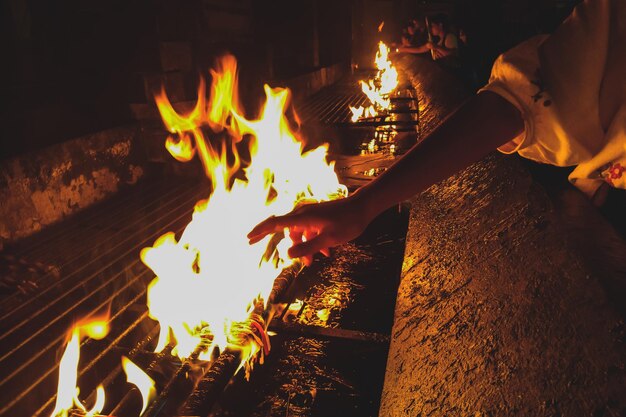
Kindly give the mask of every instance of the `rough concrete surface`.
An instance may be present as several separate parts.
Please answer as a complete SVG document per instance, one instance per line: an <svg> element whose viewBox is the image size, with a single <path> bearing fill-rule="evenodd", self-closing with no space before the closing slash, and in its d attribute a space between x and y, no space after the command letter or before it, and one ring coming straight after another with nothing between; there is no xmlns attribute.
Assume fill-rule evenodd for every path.
<svg viewBox="0 0 626 417"><path fill-rule="evenodd" d="M626 416L626 358L622 298L610 292L626 283L626 243L612 235L610 241L611 268L602 268L601 250L592 259L588 249L596 235L580 236L584 228L572 226L543 188L535 182L518 158L493 154L413 199L401 282L399 290L380 411L380 417L416 416ZM463 99L463 95L452 92L455 88L429 64L405 57L399 64L412 74L413 83L421 90L423 130L428 132Z"/></svg>

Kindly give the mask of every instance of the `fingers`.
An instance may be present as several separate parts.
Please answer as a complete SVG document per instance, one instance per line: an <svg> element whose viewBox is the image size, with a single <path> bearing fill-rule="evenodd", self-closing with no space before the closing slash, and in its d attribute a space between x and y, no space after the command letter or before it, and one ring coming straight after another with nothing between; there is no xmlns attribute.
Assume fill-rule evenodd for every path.
<svg viewBox="0 0 626 417"><path fill-rule="evenodd" d="M263 239L268 234L277 232L282 231L285 227L289 227L295 224L293 217L288 215L284 215L286 216L270 217L263 221L253 228L252 232L249 232L247 236L251 245Z"/></svg>
<svg viewBox="0 0 626 417"><path fill-rule="evenodd" d="M288 250L288 255L292 258L300 258L311 257L317 253L328 248L328 247L333 246L324 235L319 235L311 239L293 246Z"/></svg>
<svg viewBox="0 0 626 417"><path fill-rule="evenodd" d="M309 230L290 229L290 233L289 234L293 244L292 247L297 246L301 244L314 238L317 234L316 232ZM313 261L313 255L306 255L299 258L305 266L310 266Z"/></svg>
<svg viewBox="0 0 626 417"><path fill-rule="evenodd" d="M301 243L303 240L303 233L301 230L291 229L289 231L289 236L292 241L293 245Z"/></svg>

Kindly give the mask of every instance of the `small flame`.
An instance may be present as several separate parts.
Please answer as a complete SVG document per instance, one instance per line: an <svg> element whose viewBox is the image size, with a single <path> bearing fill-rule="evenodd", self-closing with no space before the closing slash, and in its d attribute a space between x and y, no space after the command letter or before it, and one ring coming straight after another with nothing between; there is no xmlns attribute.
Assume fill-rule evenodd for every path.
<svg viewBox="0 0 626 417"><path fill-rule="evenodd" d="M398 84L398 74L396 69L389 60L389 49L384 42L380 41L378 45L377 53L374 61L378 70L375 78L366 81L362 80L359 82L363 93L367 96L371 104L369 114L365 109L360 111L352 107L350 108L353 115L351 120L355 122L362 118L376 116L378 111L387 110L391 107L391 102L389 95L394 91Z"/></svg>
<svg viewBox="0 0 626 417"><path fill-rule="evenodd" d="M288 308L289 312L295 313L299 313L302 309L304 305L304 301L297 298L296 298L289 306Z"/></svg>
<svg viewBox="0 0 626 417"><path fill-rule="evenodd" d="M217 69L209 71L213 79L210 98L210 107L208 113L208 119L214 130L220 130L227 126L227 121L232 111L240 115L241 111L238 100L237 75L237 63L235 57L231 55L226 55L217 61Z"/></svg>
<svg viewBox="0 0 626 417"><path fill-rule="evenodd" d="M325 324L327 322L330 315L330 310L326 308L324 308L316 311L316 315L321 322Z"/></svg>
<svg viewBox="0 0 626 417"><path fill-rule="evenodd" d="M78 397L79 391L77 386L78 372L78 366L80 355L80 341L85 336L100 340L107 335L109 330L107 314L107 317L93 319L85 322L80 322L72 328L68 334L69 338L65 351L61 359L59 367L59 376L56 402L51 417L67 417L70 409L77 408L85 412L87 416L92 416L100 412L104 404L105 398L103 386L99 386L96 392L96 402L93 408L88 412Z"/></svg>
<svg viewBox="0 0 626 417"><path fill-rule="evenodd" d="M178 142L172 135L167 138L165 146L173 157L179 161L184 162L188 162L194 157L195 153L195 149L192 144L190 136L186 134L181 134L178 140Z"/></svg>
<svg viewBox="0 0 626 417"><path fill-rule="evenodd" d="M122 365L128 382L135 385L142 395L143 406L139 415L142 415L149 403L154 397L156 395L155 382L148 375L129 359L122 355Z"/></svg>
<svg viewBox="0 0 626 417"><path fill-rule="evenodd" d="M389 48L381 41L379 44L379 49L375 60L378 70L377 78L380 83L380 95L387 95L391 94L398 84L398 75L397 71L388 58L389 52Z"/></svg>
<svg viewBox="0 0 626 417"><path fill-rule="evenodd" d="M382 20L378 27L378 31L379 33L382 32L385 22L383 21Z"/></svg>
<svg viewBox="0 0 626 417"><path fill-rule="evenodd" d="M105 403L105 393L104 388L101 383L96 390L96 401L92 409L85 414L86 417L92 417L97 415L101 412L104 407Z"/></svg>
<svg viewBox="0 0 626 417"><path fill-rule="evenodd" d="M81 326L81 331L88 337L97 340L102 340L108 334L109 330L109 325L107 321L98 319L100 320L90 322L85 325Z"/></svg>
<svg viewBox="0 0 626 417"><path fill-rule="evenodd" d="M367 107L360 106L358 107L349 106L352 113L351 121L356 122L361 119L374 117L378 114L374 106L371 105Z"/></svg>
<svg viewBox="0 0 626 417"><path fill-rule="evenodd" d="M370 153L374 153L378 148L377 143L375 139L373 139L368 142L367 148Z"/></svg>

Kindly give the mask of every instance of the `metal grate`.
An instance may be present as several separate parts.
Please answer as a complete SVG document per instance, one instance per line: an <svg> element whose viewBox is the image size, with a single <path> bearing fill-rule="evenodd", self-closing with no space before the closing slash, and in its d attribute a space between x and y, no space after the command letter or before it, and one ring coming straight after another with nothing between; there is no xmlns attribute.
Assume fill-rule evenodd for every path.
<svg viewBox="0 0 626 417"><path fill-rule="evenodd" d="M359 128L360 127L375 127L388 126L397 131L414 131L418 123L418 109L416 96L410 87L402 85L390 96L392 107L385 112L380 112L379 116L360 120L356 122L351 121L352 114L349 107L369 106L369 100L359 88L357 77L350 77L340 83L324 89L310 98L299 108L304 124L311 121L325 125Z"/></svg>
<svg viewBox="0 0 626 417"><path fill-rule="evenodd" d="M150 343L150 339L139 336L146 329L154 329L154 324L147 316L145 305L145 288L153 275L140 261L138 256L140 249L151 244L159 235L172 230L178 232L190 221L193 204L207 192L195 182L186 181L170 182L157 181L134 189L132 193L121 195L106 203L88 210L78 218L40 237L5 251L4 260L26 259L29 264L42 263L49 266L43 274L33 279L32 289L25 293L16 289L3 295L0 305L2 331L0 335L0 390L3 398L0 416L30 415L37 416L49 414L55 398L50 396L50 388L56 386L59 348L63 348L66 331L76 319L101 312L111 305L111 334L103 341L88 340L83 343L81 351L98 353L84 362L80 376L85 376L106 360L107 354L124 346L132 346L137 338L140 346ZM13 273L19 274L19 268L13 268Z"/></svg>
<svg viewBox="0 0 626 417"><path fill-rule="evenodd" d="M149 352L158 328L148 317L145 300L146 288L154 274L139 261L139 251L168 230L180 233L189 220L195 202L206 195L208 187L187 181L172 183L154 183L138 189L139 193L121 196L106 204L91 210L75 222L69 222L61 229L29 244L24 244L5 253L5 258L16 259L25 255L40 262L55 262L54 268L37 279L35 289L27 294L17 291L2 298L2 328L0 354L1 372L0 389L4 398L0 412L2 416L28 415L41 416L49 414L56 397L50 394L50 388L56 386L59 347L64 348L65 332L77 318L88 317L111 307L111 332L104 341L88 340L82 343L81 350L87 358L78 376L86 380L84 386L99 380L106 385L113 385L121 377L121 368L116 364L110 373L102 375L101 369L111 369L110 354L124 354L132 359L143 356L148 372L167 366L174 358L166 353L156 354ZM208 412L213 402L239 366L240 358L238 352L224 351L207 370L207 376L201 380L201 395L186 389L187 374L198 362L199 347L191 357L178 366L172 376L158 381L165 387L158 398L146 412L145 416L172 415L187 397L201 399L184 408L194 416L197 411ZM294 279L297 269L291 268L282 273L272 297L279 297ZM114 411L124 417L137 397L128 394L120 400ZM215 392L212 397L205 394L208 383Z"/></svg>
<svg viewBox="0 0 626 417"><path fill-rule="evenodd" d="M195 202L207 196L208 183L177 178L173 180L154 179L142 183L106 202L95 206L0 253L0 259L6 267L0 268L0 392L0 416L49 416L54 403L60 355L65 347L66 332L76 320L92 316L110 308L110 334L100 341L88 339L82 343L79 381L82 391L81 398L93 399L96 385L101 383L105 386L108 404L115 404L112 416L138 415L137 396L126 384L119 361L120 354L128 356L157 381L159 396L148 409L144 416L169 416L180 410L187 415L207 414L236 370L240 359L237 353L226 349L210 365L193 357L182 362L168 354L168 349L159 354L153 353L159 326L147 316L146 287L154 275L140 260L139 252L168 230L179 234L190 220ZM392 129L403 128L389 123L397 113L414 118L413 112L392 112L383 119L355 124L349 123L348 105L362 105L366 97L347 82L334 90L323 91L308 101L302 112L308 119L330 124L357 127L388 126ZM269 327L294 337L333 338L385 345L389 337L382 334L273 321ZM288 302L295 297L291 287L298 270L288 269L276 282L272 296ZM197 372L200 365L203 374L197 386L189 385L188 372ZM400 103L414 103L410 95L396 100ZM392 311L395 290L389 294ZM414 122L408 120L405 124L414 130ZM380 291L374 291L375 297L380 301Z"/></svg>
<svg viewBox="0 0 626 417"><path fill-rule="evenodd" d="M65 347L65 334L75 320L99 313L110 307L110 334L103 340L85 340L81 345L81 360L79 378L83 398L89 403L94 397L96 385L101 383L105 386L108 404L115 404L111 415L124 416L138 415L138 394L128 388L118 359L122 354L139 364L157 383L159 396L143 415L148 416L196 415L208 414L237 369L240 361L239 353L226 349L210 364L193 356L182 362L169 354L171 347L158 354L153 353L158 327L148 316L146 305L146 287L154 274L139 261L139 251L167 231L181 232L190 219L194 203L205 196L209 185L191 181L155 181L135 187L131 192L119 195L110 201L87 210L76 218L5 251L1 255L6 259L27 259L31 262L44 262L53 267L32 280L37 285L27 293L16 290L4 294L1 300L0 369L1 416L48 416L54 405L60 355ZM360 343L387 345L388 337L380 334L282 322L274 319L269 328L295 337L332 338L350 340ZM295 295L289 293L299 268L291 268L284 271L276 281L272 295L277 301L288 303ZM190 385L188 374L200 367L203 374L196 386Z"/></svg>

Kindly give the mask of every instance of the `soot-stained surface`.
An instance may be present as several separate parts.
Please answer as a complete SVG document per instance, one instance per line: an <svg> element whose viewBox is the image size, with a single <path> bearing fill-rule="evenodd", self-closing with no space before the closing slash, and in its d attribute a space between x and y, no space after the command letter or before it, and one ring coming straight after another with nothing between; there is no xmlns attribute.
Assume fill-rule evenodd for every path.
<svg viewBox="0 0 626 417"><path fill-rule="evenodd" d="M3 161L0 167L0 248L39 231L115 194L121 189L134 184L144 176L146 167L143 155L136 145L138 131L136 126L125 126L105 130L34 152Z"/></svg>
<svg viewBox="0 0 626 417"><path fill-rule="evenodd" d="M384 341L361 341L344 338L294 334L281 332L272 339L272 350L265 364L256 367L248 383L240 374L226 390L215 416L376 416L378 411L388 347ZM330 258L319 258L298 277L296 296L304 301L303 308L286 317L289 322L330 328L365 331L388 336L391 329L394 304L404 247L404 238L408 219L406 210L395 208L382 214L357 241L337 248Z"/></svg>

